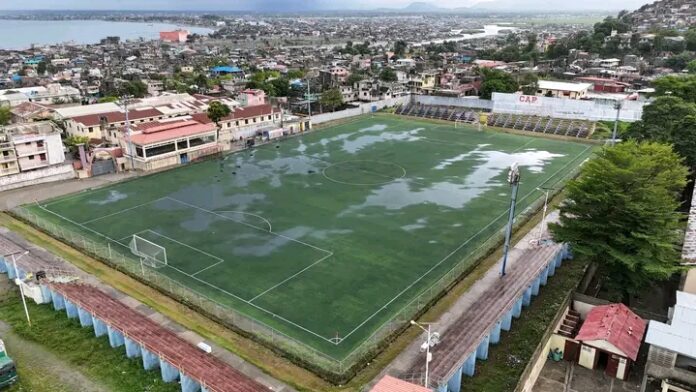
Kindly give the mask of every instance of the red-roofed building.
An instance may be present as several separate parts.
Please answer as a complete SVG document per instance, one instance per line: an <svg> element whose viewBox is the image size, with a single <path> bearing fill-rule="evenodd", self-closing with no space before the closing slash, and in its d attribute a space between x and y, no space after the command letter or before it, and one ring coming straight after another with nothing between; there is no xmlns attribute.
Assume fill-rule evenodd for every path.
<svg viewBox="0 0 696 392"><path fill-rule="evenodd" d="M133 147L129 149L128 137L124 127L111 130L109 136L112 143L117 144L126 152L125 159L120 162L122 169L130 168L131 157L134 169L147 171L160 169L190 162L221 151L217 141L217 130L214 122L202 123L193 119L189 116L179 118L132 125L130 140Z"/></svg>
<svg viewBox="0 0 696 392"><path fill-rule="evenodd" d="M608 305L596 306L589 311L575 339L581 342L581 346L578 363L582 366L591 369L604 368L607 375L626 380L631 363L636 360L646 329L646 321L639 317L623 304L610 304Z"/></svg>
<svg viewBox="0 0 696 392"><path fill-rule="evenodd" d="M398 379L392 376L386 375L369 391L372 392L432 392L432 390L423 386L422 386Z"/></svg>

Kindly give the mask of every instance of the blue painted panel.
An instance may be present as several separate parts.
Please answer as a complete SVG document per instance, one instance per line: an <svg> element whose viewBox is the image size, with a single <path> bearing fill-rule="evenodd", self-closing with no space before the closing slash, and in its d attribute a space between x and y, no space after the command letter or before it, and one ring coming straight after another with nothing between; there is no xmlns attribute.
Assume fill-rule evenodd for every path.
<svg viewBox="0 0 696 392"><path fill-rule="evenodd" d="M78 315L80 323L81 326L84 327L91 326L93 323L91 314L85 310L79 307L78 308Z"/></svg>
<svg viewBox="0 0 696 392"><path fill-rule="evenodd" d="M107 324L107 328L110 346L114 348L124 345L125 341L123 334L119 331L115 329L108 325Z"/></svg>
<svg viewBox="0 0 696 392"><path fill-rule="evenodd" d="M104 335L108 332L106 324L101 320L97 318L94 316L92 316L92 321L94 329L95 334L96 338Z"/></svg>
<svg viewBox="0 0 696 392"><path fill-rule="evenodd" d="M155 368L159 367L159 360L158 356L141 346L141 351L143 363L144 370L151 370Z"/></svg>
<svg viewBox="0 0 696 392"><path fill-rule="evenodd" d="M141 355L140 346L138 343L131 339L127 337L125 337L126 356L129 358L133 358L140 357Z"/></svg>
<svg viewBox="0 0 696 392"><path fill-rule="evenodd" d="M460 392L461 388L462 378L462 367L455 372L455 373L449 381L448 380L447 386L449 391L452 392Z"/></svg>
<svg viewBox="0 0 696 392"><path fill-rule="evenodd" d="M488 352L490 340L490 335L486 335L480 343L478 347L476 352L476 356L478 359L485 360L488 358Z"/></svg>
<svg viewBox="0 0 696 392"><path fill-rule="evenodd" d="M197 392L201 391L201 387L199 383L193 379L183 374L181 374L181 388L182 392Z"/></svg>
<svg viewBox="0 0 696 392"><path fill-rule="evenodd" d="M179 371L177 368L170 364L164 359L160 358L159 363L160 361L160 366L161 374L163 381L168 382L173 382L179 379Z"/></svg>

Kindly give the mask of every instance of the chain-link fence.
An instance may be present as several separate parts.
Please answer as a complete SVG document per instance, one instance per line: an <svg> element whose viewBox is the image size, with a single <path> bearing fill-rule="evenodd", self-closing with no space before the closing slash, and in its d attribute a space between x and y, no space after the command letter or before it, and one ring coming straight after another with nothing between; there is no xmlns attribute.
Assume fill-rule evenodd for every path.
<svg viewBox="0 0 696 392"><path fill-rule="evenodd" d="M112 266L164 292L185 304L199 310L210 317L265 344L282 351L287 357L334 382L340 383L350 379L354 374L407 326L410 320L416 318L460 279L476 266L476 262L491 254L502 243L507 212L500 215L468 242L472 246L463 246L451 255L457 262L435 282L419 291L414 287L417 294L384 323L376 327L374 332L343 359L338 360L270 326L217 301L164 274L161 269L147 267L122 244L107 238L96 232L90 233L65 222L55 223L54 219L33 212L24 206L11 210L14 215L57 238L78 248ZM517 227L527 222L543 205L544 198L538 198L518 214L516 220ZM558 178L556 182L577 175L579 166ZM390 312L390 307L383 307L381 312Z"/></svg>

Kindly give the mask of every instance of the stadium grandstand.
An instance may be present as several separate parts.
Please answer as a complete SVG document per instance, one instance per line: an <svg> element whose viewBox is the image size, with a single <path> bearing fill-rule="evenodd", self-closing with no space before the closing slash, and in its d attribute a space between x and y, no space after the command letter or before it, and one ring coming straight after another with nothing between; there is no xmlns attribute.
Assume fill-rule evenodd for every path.
<svg viewBox="0 0 696 392"><path fill-rule="evenodd" d="M395 113L399 115L419 117L422 118L437 119L456 122L461 122L474 123L478 121L479 117L479 113L471 109L460 107L453 107L417 104L407 104L396 108Z"/></svg>
<svg viewBox="0 0 696 392"><path fill-rule="evenodd" d="M487 125L491 126L532 132L565 136L580 138L587 138L593 134L597 123L587 120L579 120L563 119L531 115L527 115L504 113L493 113L488 116Z"/></svg>

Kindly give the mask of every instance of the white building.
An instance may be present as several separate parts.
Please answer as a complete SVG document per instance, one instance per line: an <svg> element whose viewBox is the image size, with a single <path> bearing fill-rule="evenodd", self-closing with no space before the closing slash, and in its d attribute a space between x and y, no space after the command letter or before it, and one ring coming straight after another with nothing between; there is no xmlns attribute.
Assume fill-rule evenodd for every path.
<svg viewBox="0 0 696 392"><path fill-rule="evenodd" d="M59 130L49 121L13 125L5 127L0 134L0 176L5 176L61 164L65 162L64 149Z"/></svg>
<svg viewBox="0 0 696 392"><path fill-rule="evenodd" d="M32 102L42 104L56 104L75 103L79 102L82 98L79 90L70 86L65 86L58 84L51 84L44 86L29 87L0 90L0 106L16 106L24 102Z"/></svg>
<svg viewBox="0 0 696 392"><path fill-rule="evenodd" d="M574 83L543 80L539 80L538 83L537 96L554 97L558 98L579 99L585 97L592 85L589 83Z"/></svg>

